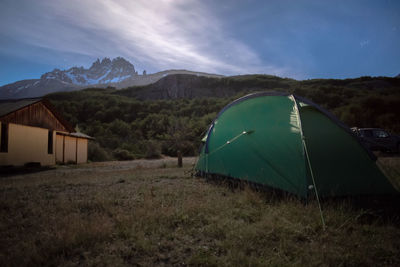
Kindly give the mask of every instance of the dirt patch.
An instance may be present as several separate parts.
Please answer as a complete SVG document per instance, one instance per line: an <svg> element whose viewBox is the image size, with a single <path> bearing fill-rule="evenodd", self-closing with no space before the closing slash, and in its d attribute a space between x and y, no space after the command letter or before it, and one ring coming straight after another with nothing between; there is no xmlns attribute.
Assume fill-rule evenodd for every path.
<svg viewBox="0 0 400 267"><path fill-rule="evenodd" d="M67 168L70 169L74 169L78 171L82 171L86 170L97 171L101 172L105 171L126 170L142 168L146 169L153 168L157 168L176 167L177 165L178 159L173 157L162 157L164 158L147 160L148 159L142 159L127 161L116 161L100 162L96 162L85 164L78 165L60 166L59 169ZM182 159L185 165L193 165L196 163L197 157L187 157Z"/></svg>

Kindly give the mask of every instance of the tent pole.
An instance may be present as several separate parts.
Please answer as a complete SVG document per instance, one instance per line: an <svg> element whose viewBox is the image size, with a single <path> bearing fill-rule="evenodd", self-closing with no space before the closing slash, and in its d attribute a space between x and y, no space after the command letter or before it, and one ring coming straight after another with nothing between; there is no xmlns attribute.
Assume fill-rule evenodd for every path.
<svg viewBox="0 0 400 267"><path fill-rule="evenodd" d="M309 167L312 180L314 189L316 196L318 204L321 220L323 229L325 232L326 226L321 205L319 196L317 188L315 181L314 175L309 156L304 134L302 128L301 119L298 104L294 96L293 95L289 96L291 97L295 104L296 114L298 118L299 126L300 131L302 140L303 147L307 158L308 167Z"/></svg>
<svg viewBox="0 0 400 267"><path fill-rule="evenodd" d="M208 176L208 154L207 152L205 156L206 160L206 173Z"/></svg>
<svg viewBox="0 0 400 267"><path fill-rule="evenodd" d="M317 199L319 209L321 218L322 225L324 231L326 228L326 226L323 214L321 205L317 188L314 177L313 171L311 165L311 164L308 153L307 147L305 142L305 138L303 137L302 139L303 145L305 149L307 160L309 167L311 175L312 181L313 181L313 185Z"/></svg>

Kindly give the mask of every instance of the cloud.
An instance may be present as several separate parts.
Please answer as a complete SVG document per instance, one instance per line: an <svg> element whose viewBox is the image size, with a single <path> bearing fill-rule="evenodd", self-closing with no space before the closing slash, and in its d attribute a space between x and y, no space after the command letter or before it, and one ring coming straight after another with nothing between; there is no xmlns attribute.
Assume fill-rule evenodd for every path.
<svg viewBox="0 0 400 267"><path fill-rule="evenodd" d="M213 10L202 1L188 0L137 0L133 1L113 0L87 0L83 1L73 0L68 1L50 0L26 1L18 6L13 2L6 0L3 20L7 20L7 27L1 26L1 31L32 45L62 52L79 54L93 57L112 56L124 56L143 66L158 70L173 68L179 68L228 74L253 73L285 74L286 70L263 64L256 52L239 40L231 37L223 20L217 17Z"/></svg>
<svg viewBox="0 0 400 267"><path fill-rule="evenodd" d="M366 46L369 45L370 41L371 40L365 40L363 41L362 41L359 43L362 49L365 45Z"/></svg>

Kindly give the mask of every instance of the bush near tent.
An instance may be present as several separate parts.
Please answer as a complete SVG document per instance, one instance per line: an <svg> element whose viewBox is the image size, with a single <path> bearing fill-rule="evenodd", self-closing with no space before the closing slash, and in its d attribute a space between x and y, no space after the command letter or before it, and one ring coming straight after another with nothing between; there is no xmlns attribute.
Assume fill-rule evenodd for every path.
<svg viewBox="0 0 400 267"><path fill-rule="evenodd" d="M309 100L294 95L283 93L255 93L240 98L228 105L217 115L206 134L199 158L195 168L198 173L207 176L217 176L233 178L285 191L304 198L316 195L320 197L386 194L397 194L397 191L382 173L375 163L376 157L360 143L358 139L347 126L342 123L331 114Z"/></svg>

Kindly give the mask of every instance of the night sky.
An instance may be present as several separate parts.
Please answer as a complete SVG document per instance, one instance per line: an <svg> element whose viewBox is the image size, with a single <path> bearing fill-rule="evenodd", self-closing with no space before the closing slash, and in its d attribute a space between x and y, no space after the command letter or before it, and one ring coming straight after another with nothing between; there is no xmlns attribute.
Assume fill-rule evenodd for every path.
<svg viewBox="0 0 400 267"><path fill-rule="evenodd" d="M24 79L35 78L55 68L64 69L74 66L89 67L97 58L121 56L130 61L140 73L144 68L149 73L169 69L184 69L229 75L253 73L270 74L298 79L323 78L347 78L363 76L394 76L400 73L400 1L379 0L373 1L365 0L361 1L285 0L268 1L246 0L238 1L230 0L80 0L0 0L0 85Z"/></svg>

